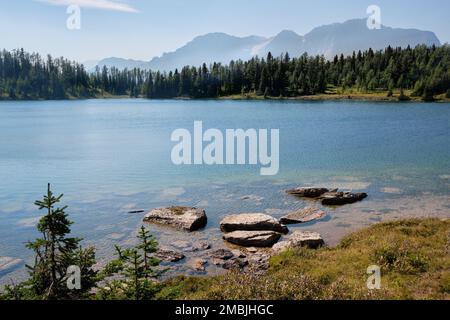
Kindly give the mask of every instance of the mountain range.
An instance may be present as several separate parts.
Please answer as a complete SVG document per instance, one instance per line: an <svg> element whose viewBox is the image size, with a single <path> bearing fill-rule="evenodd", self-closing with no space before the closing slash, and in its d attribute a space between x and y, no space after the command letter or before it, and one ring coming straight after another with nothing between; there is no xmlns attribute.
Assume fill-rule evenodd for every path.
<svg viewBox="0 0 450 320"><path fill-rule="evenodd" d="M414 47L419 44L432 45L440 45L440 41L433 32L414 29L405 29L383 26L379 29L370 30L367 26L367 19L354 19L341 23L336 23L315 28L310 32L303 36L289 30L285 30L272 37L251 36L245 37L238 37L222 33L211 33L197 37L174 52L166 53L149 61L143 61L111 57L101 60L97 64L100 68L104 66L122 69L138 68L165 71L179 69L186 65L199 66L203 63L210 64L214 62L228 63L232 60L242 59L247 60L255 56L265 57L270 51L275 57L287 52L292 57L306 53L313 55L323 55L329 59L341 54L347 55L359 50L363 51L368 49L379 50L388 46L397 47ZM91 70L95 64L90 61Z"/></svg>

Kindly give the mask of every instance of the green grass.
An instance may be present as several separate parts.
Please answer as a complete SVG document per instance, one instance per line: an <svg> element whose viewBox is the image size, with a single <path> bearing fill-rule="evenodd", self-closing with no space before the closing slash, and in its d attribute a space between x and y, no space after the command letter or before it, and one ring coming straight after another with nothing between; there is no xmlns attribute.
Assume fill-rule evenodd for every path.
<svg viewBox="0 0 450 320"><path fill-rule="evenodd" d="M218 97L222 100L315 100L319 101L326 100L347 100L370 101L399 101L400 93L400 89L392 90L392 96L388 96L388 90L363 91L355 88L350 88L342 89L344 88L330 86L326 92L321 94L290 97L270 97L272 96L265 97L261 95L256 95L254 92ZM422 97L415 97L411 96L413 90L404 90L404 93L410 101L418 102L422 102ZM450 102L450 98L446 97L446 94L442 94L434 97L436 102Z"/></svg>
<svg viewBox="0 0 450 320"><path fill-rule="evenodd" d="M230 272L223 276L205 278L181 277L164 282L157 299L242 299L246 300L289 299L299 300L306 299L450 299L450 220L428 219L414 219L378 224L350 235L342 240L338 247L315 250L303 249L287 251L271 258L269 272L263 276L251 273ZM368 278L367 267L378 264L381 268L381 290L367 290L366 282Z"/></svg>

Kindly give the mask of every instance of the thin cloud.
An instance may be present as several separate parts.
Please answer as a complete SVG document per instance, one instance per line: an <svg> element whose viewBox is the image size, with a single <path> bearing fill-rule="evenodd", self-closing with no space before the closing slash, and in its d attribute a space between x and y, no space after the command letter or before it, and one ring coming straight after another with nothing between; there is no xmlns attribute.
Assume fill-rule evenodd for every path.
<svg viewBox="0 0 450 320"><path fill-rule="evenodd" d="M37 0L40 2L47 3L53 5L69 6L70 5L77 5L81 7L108 10L135 13L139 11L132 7L128 4L115 0Z"/></svg>

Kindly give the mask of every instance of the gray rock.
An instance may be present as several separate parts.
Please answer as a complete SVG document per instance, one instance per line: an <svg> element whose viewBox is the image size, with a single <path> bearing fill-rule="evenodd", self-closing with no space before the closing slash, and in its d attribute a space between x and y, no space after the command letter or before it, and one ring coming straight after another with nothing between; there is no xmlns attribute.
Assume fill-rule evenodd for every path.
<svg viewBox="0 0 450 320"><path fill-rule="evenodd" d="M227 270L234 269L242 269L246 267L249 263L247 259L237 258L238 257L234 258L233 258L226 261L225 262L222 266L223 268Z"/></svg>
<svg viewBox="0 0 450 320"><path fill-rule="evenodd" d="M291 195L298 196L298 197L315 198L319 197L325 193L330 191L329 190L325 188L297 188L295 189L287 190L286 192Z"/></svg>
<svg viewBox="0 0 450 320"><path fill-rule="evenodd" d="M267 230L269 231L235 231L225 234L223 238L227 241L233 244L246 247L270 247L277 242L281 238L281 234L273 231Z"/></svg>
<svg viewBox="0 0 450 320"><path fill-rule="evenodd" d="M324 205L333 205L337 206L341 205L350 204L361 201L367 197L368 196L366 193L362 193L340 192L328 192L330 193L326 193L321 197L323 206Z"/></svg>
<svg viewBox="0 0 450 320"><path fill-rule="evenodd" d="M185 257L185 255L181 253L175 251L162 249L159 249L154 255L154 257L166 262L177 262L183 260Z"/></svg>
<svg viewBox="0 0 450 320"><path fill-rule="evenodd" d="M307 247L313 249L319 248L324 245L324 241L319 233L306 231L295 231L286 241L282 241L276 244L271 249L276 253L289 249L293 249L303 247Z"/></svg>
<svg viewBox="0 0 450 320"><path fill-rule="evenodd" d="M231 251L235 257L244 258L248 257L247 256L245 253L239 250L231 250Z"/></svg>
<svg viewBox="0 0 450 320"><path fill-rule="evenodd" d="M212 252L210 253L210 257L212 257L214 259L226 260L230 259L234 257L234 255L230 250L226 249L219 249Z"/></svg>
<svg viewBox="0 0 450 320"><path fill-rule="evenodd" d="M191 259L193 260L188 261L187 266L197 271L205 271L205 267L207 263L207 261L203 259L197 258L195 259Z"/></svg>
<svg viewBox="0 0 450 320"><path fill-rule="evenodd" d="M179 240L171 242L171 246L172 246L178 249L185 251L192 251L192 244L190 242L181 240Z"/></svg>
<svg viewBox="0 0 450 320"><path fill-rule="evenodd" d="M244 231L273 231L286 234L288 233L287 227L283 225L276 219L268 215L260 213L244 213L242 214L230 215L224 218L220 223L220 228L223 232Z"/></svg>
<svg viewBox="0 0 450 320"><path fill-rule="evenodd" d="M199 251L205 251L210 249L211 247L209 243L202 241L199 242L194 244L192 248L194 252Z"/></svg>
<svg viewBox="0 0 450 320"><path fill-rule="evenodd" d="M266 253L259 253L249 257L249 263L251 267L251 271L254 272L259 273L263 272L262 273L266 272L269 268L269 264L270 254Z"/></svg>
<svg viewBox="0 0 450 320"><path fill-rule="evenodd" d="M168 225L174 227L178 229L189 231L191 232L197 230L206 226L207 220L206 212L202 209L193 208L189 207L169 207L167 208L163 208L155 209L150 212L144 217L144 221L157 224Z"/></svg>
<svg viewBox="0 0 450 320"><path fill-rule="evenodd" d="M321 218L325 216L326 214L324 211L313 208L306 208L293 212L292 212L284 216L280 219L280 223L285 224L297 224L310 222Z"/></svg>

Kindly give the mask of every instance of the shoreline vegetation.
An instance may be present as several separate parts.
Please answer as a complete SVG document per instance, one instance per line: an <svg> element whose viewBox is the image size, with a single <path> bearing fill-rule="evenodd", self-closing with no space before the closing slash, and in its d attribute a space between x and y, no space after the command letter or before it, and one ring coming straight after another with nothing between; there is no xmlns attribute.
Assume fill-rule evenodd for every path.
<svg viewBox="0 0 450 320"><path fill-rule="evenodd" d="M0 294L0 300L188 300L196 299L205 300L329 300L414 299L418 300L437 299L450 299L450 219L425 218L406 219L374 224L347 236L335 247L324 246L317 248L300 247L283 249L270 256L267 270L233 268L223 275L202 277L180 276L160 281L160 277L165 271L159 265L157 240L142 226L137 233L137 244L126 248L115 246L116 258L101 268L96 267L95 248L91 247L84 248L80 246L81 238L71 238L71 222L68 217L66 206L59 206L63 195L55 196L49 186L46 195L34 204L41 210L47 211L36 227L43 237L28 243L27 247L35 253L34 264L27 266L30 278L23 283L7 286ZM374 265L381 269L381 289L368 290L369 272ZM80 267L80 291L68 287L73 276L68 270L75 265ZM228 254L223 249L217 255Z"/></svg>
<svg viewBox="0 0 450 320"><path fill-rule="evenodd" d="M425 101L421 96L411 96L411 90L405 90L403 94L407 97L401 98L400 90L393 90L393 94L388 96L388 91L368 92L358 92L358 90L345 90L341 91L335 90L331 90L325 93L312 95L283 97L261 96L254 93L230 95L213 98L200 98L182 97L153 99L149 99L144 96L131 97L127 95L120 95L98 94L92 97L70 97L63 99L18 99L0 98L0 101L37 101L86 100L92 99L99 100L117 100L134 98L135 99L160 100L181 100L185 101L198 100L231 101L302 101L309 102L332 101L347 101L370 102L397 102L446 103L450 103L450 99L444 94L434 96L433 100Z"/></svg>
<svg viewBox="0 0 450 320"><path fill-rule="evenodd" d="M168 72L136 69L132 70L102 67L92 72L86 71L83 65L63 58L42 57L36 53L27 53L23 49L11 51L0 51L0 100L50 100L104 98L190 99L269 100L342 100L450 102L450 45L427 47L423 45L412 48L388 48L378 51L371 50L354 52L350 56L339 55L328 61L322 56L310 56L306 54L292 58L286 53L277 58L269 54L263 58L256 57L246 61L232 61L228 64L214 63L210 65L188 66Z"/></svg>
<svg viewBox="0 0 450 320"><path fill-rule="evenodd" d="M413 299L417 300L438 299L450 299L450 220L424 218L402 220L375 224L346 236L337 247L329 248L325 247L317 250L303 248L284 251L270 259L268 272L260 275L250 272L244 273L233 271L221 276L199 278L182 276L166 281L156 298L164 299L239 300L329 300ZM377 264L381 269L381 290L368 290L367 285L368 276L367 268Z"/></svg>

